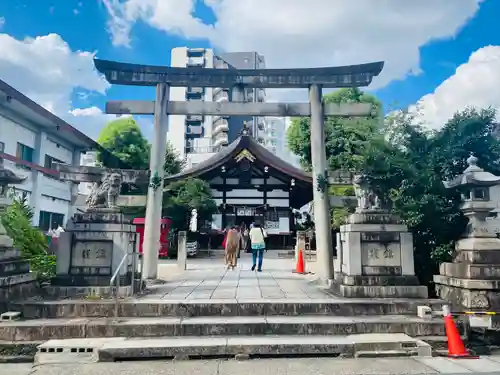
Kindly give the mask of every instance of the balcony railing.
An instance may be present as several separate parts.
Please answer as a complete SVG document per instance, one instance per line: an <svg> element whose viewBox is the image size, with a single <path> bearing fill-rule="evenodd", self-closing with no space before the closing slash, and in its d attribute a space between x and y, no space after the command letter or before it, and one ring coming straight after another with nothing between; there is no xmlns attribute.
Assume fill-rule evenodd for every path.
<svg viewBox="0 0 500 375"><path fill-rule="evenodd" d="M188 58L187 63L186 62L187 67L204 67L205 65L205 59L202 55L202 57L194 57Z"/></svg>
<svg viewBox="0 0 500 375"><path fill-rule="evenodd" d="M187 51L187 57L191 57L189 58L196 57L203 57L205 53L205 49L203 48L188 48Z"/></svg>
<svg viewBox="0 0 500 375"><path fill-rule="evenodd" d="M227 120L223 118L219 118L218 120L213 122L213 126L212 135L215 136L221 132L225 132L229 131L229 127L228 122Z"/></svg>
<svg viewBox="0 0 500 375"><path fill-rule="evenodd" d="M203 98L204 93L204 89L199 87L188 87L186 90L186 99L191 100L198 100Z"/></svg>
<svg viewBox="0 0 500 375"><path fill-rule="evenodd" d="M204 130L203 126L200 126L190 125L186 127L186 134L187 136L194 135L198 136L203 134L203 130Z"/></svg>
<svg viewBox="0 0 500 375"><path fill-rule="evenodd" d="M187 115L186 118L186 122L202 122L204 119L202 115Z"/></svg>
<svg viewBox="0 0 500 375"><path fill-rule="evenodd" d="M219 102L228 102L229 100L229 96L227 92L225 91L220 91L215 95L214 96L214 101Z"/></svg>

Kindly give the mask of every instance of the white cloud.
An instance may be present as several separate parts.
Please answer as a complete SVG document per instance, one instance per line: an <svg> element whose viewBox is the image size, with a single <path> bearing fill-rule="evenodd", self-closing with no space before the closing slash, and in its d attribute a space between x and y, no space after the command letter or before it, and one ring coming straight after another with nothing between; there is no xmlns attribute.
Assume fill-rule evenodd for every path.
<svg viewBox="0 0 500 375"><path fill-rule="evenodd" d="M437 87L433 93L423 96L418 105L421 115L420 119L430 128L435 129L441 128L447 120L451 118L455 112L463 109L467 106L481 108L492 107L497 109L500 116L500 46L486 46L472 53L468 61L457 68L455 74L450 77Z"/></svg>
<svg viewBox="0 0 500 375"><path fill-rule="evenodd" d="M96 107L77 109L72 108L71 98L74 90L79 89L104 94L110 85L94 68L93 61L94 53L82 51L72 51L68 44L57 34L51 34L34 38L27 38L23 40L18 40L6 34L0 34L0 78L33 100L67 121L89 136L95 138L102 127L110 117L104 114Z"/></svg>
<svg viewBox="0 0 500 375"><path fill-rule="evenodd" d="M420 59L419 48L433 40L453 37L457 32L477 11L482 0L430 0L412 1L390 0L359 0L355 1L331 0L203 0L205 4L213 9L217 19L216 25L207 25L193 15L195 0L102 0L107 7L110 17L109 28L116 45L129 45L131 28L135 22L142 21L165 32L193 39L209 39L215 47L228 51L257 51L264 55L269 67L307 67L354 64L384 59L386 63L383 73L373 84L372 88L380 87L395 79L403 79L406 75L420 72Z"/></svg>

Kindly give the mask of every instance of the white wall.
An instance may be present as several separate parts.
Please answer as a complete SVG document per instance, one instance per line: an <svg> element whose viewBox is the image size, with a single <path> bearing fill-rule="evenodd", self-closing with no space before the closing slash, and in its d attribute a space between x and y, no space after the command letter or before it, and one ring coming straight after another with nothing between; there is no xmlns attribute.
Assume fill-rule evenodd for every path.
<svg viewBox="0 0 500 375"><path fill-rule="evenodd" d="M45 162L45 156L48 155L65 163L74 164L73 156L76 152L74 148L63 140L51 134L45 133L43 128L22 118L6 109L0 109L0 141L5 144L4 152L11 155L16 156L18 142L34 149L33 158L33 163L43 167ZM71 204L72 184L68 182L63 182L41 172L17 166L13 162L4 160L4 166L18 175L28 178L23 183L12 187L17 191L26 192L34 211L33 223L36 227L39 223L40 210L65 215L65 222L73 211Z"/></svg>

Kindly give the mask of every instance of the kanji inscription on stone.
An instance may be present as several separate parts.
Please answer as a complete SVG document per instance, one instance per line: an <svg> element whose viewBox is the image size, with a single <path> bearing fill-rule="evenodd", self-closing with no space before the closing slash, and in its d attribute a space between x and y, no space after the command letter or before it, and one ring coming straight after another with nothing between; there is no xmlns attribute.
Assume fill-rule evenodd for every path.
<svg viewBox="0 0 500 375"><path fill-rule="evenodd" d="M369 249L368 250L368 257L371 259L379 259L379 255L378 250L380 249L376 248L371 248Z"/></svg>
<svg viewBox="0 0 500 375"><path fill-rule="evenodd" d="M386 259L390 259L394 258L394 254L393 250L389 247L386 247L383 252L383 257Z"/></svg>
<svg viewBox="0 0 500 375"><path fill-rule="evenodd" d="M382 244L378 244L371 242L365 242L361 244L361 258L362 266L378 266L376 267L385 266L396 267L401 266L401 252L400 247L398 243Z"/></svg>
<svg viewBox="0 0 500 375"><path fill-rule="evenodd" d="M72 256L71 267L111 267L112 257L113 242L109 241L77 241L72 250Z"/></svg>

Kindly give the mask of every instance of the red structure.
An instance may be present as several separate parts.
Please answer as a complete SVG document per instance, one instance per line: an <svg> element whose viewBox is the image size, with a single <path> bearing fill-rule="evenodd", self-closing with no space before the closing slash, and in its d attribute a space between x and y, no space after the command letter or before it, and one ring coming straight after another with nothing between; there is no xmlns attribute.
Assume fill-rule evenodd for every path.
<svg viewBox="0 0 500 375"><path fill-rule="evenodd" d="M158 253L158 257L167 257L168 253L168 236L169 232L172 222L171 218L166 217L166 218L161 219L160 236L160 247ZM133 224L136 225L136 232L139 233L140 238L139 249L139 253L142 254L143 252L144 231L145 227L145 218L133 218Z"/></svg>

